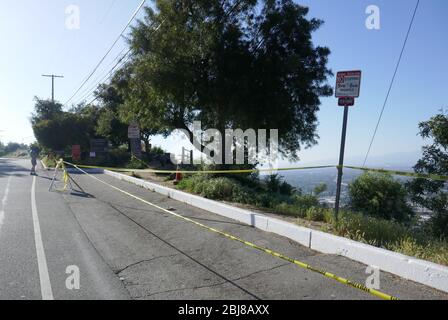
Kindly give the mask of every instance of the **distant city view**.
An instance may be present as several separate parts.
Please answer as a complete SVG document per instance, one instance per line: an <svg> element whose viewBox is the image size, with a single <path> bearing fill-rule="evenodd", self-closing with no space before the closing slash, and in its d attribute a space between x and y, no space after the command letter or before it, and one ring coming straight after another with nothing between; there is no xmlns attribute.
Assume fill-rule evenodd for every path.
<svg viewBox="0 0 448 320"><path fill-rule="evenodd" d="M323 183L327 185L327 191L321 194L320 198L320 202L330 205L335 203L336 190L337 168L326 168L324 169L320 169L300 171L290 171L281 173L281 175L285 180L296 188L301 190L305 194L310 194L319 185ZM364 173L360 170L346 169L344 171L341 196L342 203L346 204L348 200L348 185L358 177ZM388 169L404 171L412 171L412 167L388 167ZM409 179L405 177L394 177L398 180L405 182Z"/></svg>

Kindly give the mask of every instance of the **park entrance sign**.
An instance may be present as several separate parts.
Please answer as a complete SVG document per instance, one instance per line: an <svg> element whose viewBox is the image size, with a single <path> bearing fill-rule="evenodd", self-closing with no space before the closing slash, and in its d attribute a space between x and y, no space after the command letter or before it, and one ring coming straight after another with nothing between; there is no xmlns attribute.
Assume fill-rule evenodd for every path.
<svg viewBox="0 0 448 320"><path fill-rule="evenodd" d="M345 71L337 73L337 78L335 92L337 98L358 98L360 95L361 77L362 71Z"/></svg>

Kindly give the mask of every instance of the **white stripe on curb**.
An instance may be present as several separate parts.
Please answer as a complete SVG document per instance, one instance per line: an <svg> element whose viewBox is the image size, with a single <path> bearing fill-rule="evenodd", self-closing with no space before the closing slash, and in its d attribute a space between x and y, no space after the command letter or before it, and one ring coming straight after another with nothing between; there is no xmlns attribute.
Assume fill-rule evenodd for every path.
<svg viewBox="0 0 448 320"><path fill-rule="evenodd" d="M45 252L43 244L42 239L38 214L36 203L35 191L36 177L33 177L33 180L31 192L31 201L33 222L34 228L35 240L36 252L37 256L39 273L41 290L42 300L54 300L48 270Z"/></svg>
<svg viewBox="0 0 448 320"><path fill-rule="evenodd" d="M426 285L444 292L448 292L448 267L407 256L333 235L303 227L257 213L235 207L170 188L115 172L104 170L104 174L108 175L169 197L173 199L187 204L252 226L265 231L274 233L291 239L302 245L322 253L339 255L364 264L378 267L383 271L394 274L402 278Z"/></svg>

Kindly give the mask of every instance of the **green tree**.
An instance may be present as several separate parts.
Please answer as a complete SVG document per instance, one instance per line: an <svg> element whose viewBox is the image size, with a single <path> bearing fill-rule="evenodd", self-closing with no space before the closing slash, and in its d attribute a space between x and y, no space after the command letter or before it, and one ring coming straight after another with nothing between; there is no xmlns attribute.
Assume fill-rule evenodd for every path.
<svg viewBox="0 0 448 320"><path fill-rule="evenodd" d="M100 99L101 105L99 117L97 122L96 133L101 136L107 138L113 145L117 147L128 142L128 125L121 120L118 113L119 107L123 102L123 99L114 81L109 85L104 84L99 86L96 92L96 96Z"/></svg>
<svg viewBox="0 0 448 320"><path fill-rule="evenodd" d="M145 103L137 98L129 85L131 75L129 66L127 65L114 74L110 85L101 85L96 92L97 97L101 100L101 114L98 122L97 133L110 139L115 145L119 145L128 142L128 127L131 122L135 121L139 124L141 135L141 139L145 144L148 153L150 149L150 141L152 136L159 134L167 134L166 130L162 129L154 119L148 118L148 110L141 104L137 109L134 103ZM127 99L127 106L123 105L125 99Z"/></svg>
<svg viewBox="0 0 448 320"><path fill-rule="evenodd" d="M63 113L62 108L62 104L48 100L39 99L38 97L35 97L34 113L32 113L31 120L32 125L36 124L40 121L47 120L51 120L59 116Z"/></svg>
<svg viewBox="0 0 448 320"><path fill-rule="evenodd" d="M318 185L314 188L313 192L315 196L318 196L327 191L328 187L327 184L323 183L322 183Z"/></svg>
<svg viewBox="0 0 448 320"><path fill-rule="evenodd" d="M350 206L355 211L368 215L389 220L393 220L403 222L409 221L413 217L413 212L406 200L407 194L405 187L399 182L395 180L388 174L377 174L365 173L349 185Z"/></svg>
<svg viewBox="0 0 448 320"><path fill-rule="evenodd" d="M193 120L201 120L203 129L215 128L223 132L228 128L279 129L279 147L282 154L291 159L297 159L297 152L304 147L310 147L316 144L317 113L320 105L320 97L332 95L332 89L327 83L327 77L333 73L326 67L330 50L325 47L315 47L312 42L312 35L322 24L321 20L307 19L308 9L296 4L291 0L267 1L244 0L181 1L156 0L157 11L146 8L146 17L134 28L130 38L130 43L134 56L126 72L130 84L124 95L125 100L122 116L129 118L136 116L142 124L168 131L182 128L190 133L190 141L194 142L191 130Z"/></svg>
<svg viewBox="0 0 448 320"><path fill-rule="evenodd" d="M444 175L448 175L448 116L443 110L441 113L433 117L428 121L420 123L419 127L422 138L431 140L432 144L428 145L423 148L423 156L414 167L415 173ZM426 179L416 179L407 184L412 200L433 212L432 218L429 222L431 228L435 235L448 238L448 195L445 182Z"/></svg>
<svg viewBox="0 0 448 320"><path fill-rule="evenodd" d="M0 141L0 156L8 155L16 152L17 151L26 151L30 148L25 144L23 144L14 142L10 142L7 144L6 145L4 144Z"/></svg>
<svg viewBox="0 0 448 320"><path fill-rule="evenodd" d="M268 192L273 193L279 193L283 195L291 196L295 194L298 190L286 182L283 177L282 177L277 174L272 174L265 178L266 187Z"/></svg>
<svg viewBox="0 0 448 320"><path fill-rule="evenodd" d="M31 121L35 137L41 146L49 150L54 151L64 150L74 144L79 144L85 150L89 148L90 143L90 139L95 137L95 129L98 117L98 109L94 106L79 106L67 112L62 111L62 106L58 103L52 103L52 101L36 99L35 111L32 116Z"/></svg>

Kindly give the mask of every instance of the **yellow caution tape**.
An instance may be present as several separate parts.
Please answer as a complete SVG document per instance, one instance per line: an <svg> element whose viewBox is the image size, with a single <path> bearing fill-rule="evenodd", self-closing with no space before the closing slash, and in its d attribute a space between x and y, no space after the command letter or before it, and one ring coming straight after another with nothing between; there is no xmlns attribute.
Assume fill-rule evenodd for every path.
<svg viewBox="0 0 448 320"><path fill-rule="evenodd" d="M206 170L202 171L194 170L164 170L142 169L134 169L116 168L110 167L92 166L73 164L68 162L64 162L68 165L75 167L87 169L99 169L112 171L119 172L125 172L148 173L152 173L171 174L175 173L190 174L217 174L240 173L260 173L265 172L286 171L290 171L307 170L316 169L333 168L336 166L319 166L307 167L285 168L279 168L259 169L225 170Z"/></svg>
<svg viewBox="0 0 448 320"><path fill-rule="evenodd" d="M369 172L386 173L390 173L388 174L403 176L417 178L434 180L443 181L448 181L448 176L439 175L431 174L422 174L410 172L393 170L380 169L370 168L360 167L348 166L344 166L344 168L358 170Z"/></svg>
<svg viewBox="0 0 448 320"><path fill-rule="evenodd" d="M328 272L318 269L307 264L271 250L257 245L232 235L208 226L189 218L183 216L168 210L132 194L108 183L86 172L76 165L65 162L69 165L73 166L80 171L90 177L107 186L128 196L144 203L173 216L196 225L207 230L221 235L229 239L239 242L252 248L273 256L287 261L304 269L306 269L319 274L343 284L363 291L379 298L386 300L398 300L398 298L374 289L371 289L363 285L338 276Z"/></svg>
<svg viewBox="0 0 448 320"><path fill-rule="evenodd" d="M188 174L230 174L255 173L278 172L310 170L332 168L341 168L338 166L331 165L323 166L309 166L303 167L281 168L258 169L226 170L206 170L202 171L194 170L164 170L142 169L132 169L96 166L80 165L76 165L68 162L64 162L68 165L86 169L97 169L129 173L148 173L171 174L177 173ZM349 166L343 166L343 168L363 171L367 172L388 173L394 175L433 180L442 181L448 181L448 176L431 174L422 174L403 171L381 169Z"/></svg>

